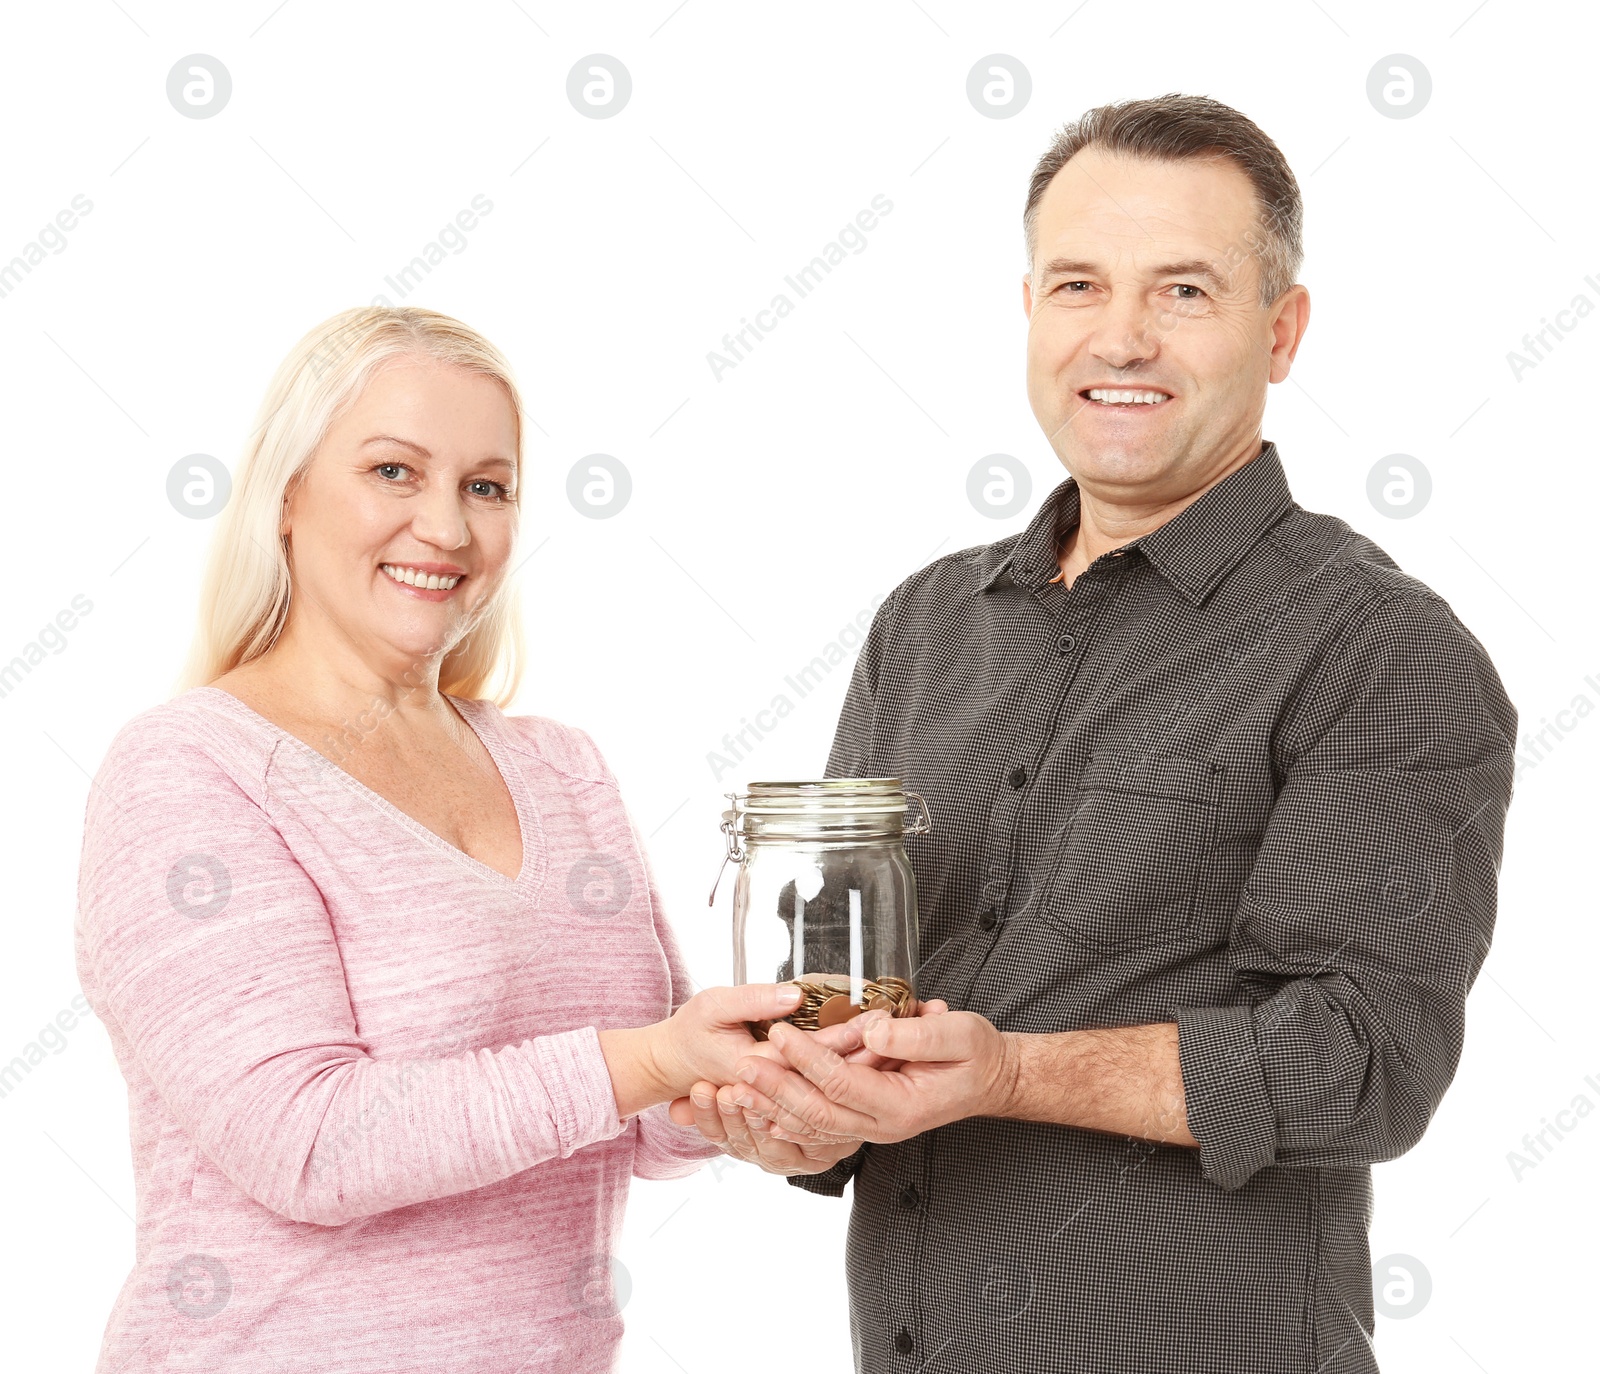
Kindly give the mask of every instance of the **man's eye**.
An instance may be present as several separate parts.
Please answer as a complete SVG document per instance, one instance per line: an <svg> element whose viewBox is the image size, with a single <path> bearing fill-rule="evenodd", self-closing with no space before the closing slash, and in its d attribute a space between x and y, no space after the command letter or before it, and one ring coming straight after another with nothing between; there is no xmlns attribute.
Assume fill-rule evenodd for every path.
<svg viewBox="0 0 1600 1374"><path fill-rule="evenodd" d="M1202 297L1204 293L1200 288L1190 284L1177 284L1174 289L1181 291L1192 291L1196 295L1180 297L1182 299L1194 300Z"/></svg>
<svg viewBox="0 0 1600 1374"><path fill-rule="evenodd" d="M1056 289L1060 290L1064 290L1070 293L1076 293L1073 288L1080 287L1088 288L1092 285L1085 281L1066 282Z"/></svg>

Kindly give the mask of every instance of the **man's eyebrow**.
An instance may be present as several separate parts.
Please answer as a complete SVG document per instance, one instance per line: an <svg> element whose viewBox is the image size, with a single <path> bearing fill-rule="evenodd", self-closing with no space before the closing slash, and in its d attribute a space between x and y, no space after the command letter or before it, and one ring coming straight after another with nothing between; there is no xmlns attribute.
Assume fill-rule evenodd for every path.
<svg viewBox="0 0 1600 1374"><path fill-rule="evenodd" d="M1085 260L1056 258L1044 264L1040 270L1041 277L1079 274L1092 276L1101 270L1097 264Z"/></svg>
<svg viewBox="0 0 1600 1374"><path fill-rule="evenodd" d="M431 453L424 447L412 441L395 436L385 434L372 436L363 441L363 446L379 443L390 443L404 447L425 458L432 458ZM487 466L498 466L514 471L516 465L508 458L492 455L480 460L481 464Z"/></svg>
<svg viewBox="0 0 1600 1374"><path fill-rule="evenodd" d="M1159 277L1176 276L1196 276L1206 280L1216 289L1225 289L1226 283L1210 261L1196 258L1159 265L1151 270L1151 275Z"/></svg>
<svg viewBox="0 0 1600 1374"><path fill-rule="evenodd" d="M1197 258L1156 265L1147 272L1150 277L1189 276L1202 278L1219 290L1226 288L1226 283L1210 261ZM1046 262L1041 270L1041 278L1081 275L1090 276L1101 273L1101 266L1088 260L1057 258Z"/></svg>

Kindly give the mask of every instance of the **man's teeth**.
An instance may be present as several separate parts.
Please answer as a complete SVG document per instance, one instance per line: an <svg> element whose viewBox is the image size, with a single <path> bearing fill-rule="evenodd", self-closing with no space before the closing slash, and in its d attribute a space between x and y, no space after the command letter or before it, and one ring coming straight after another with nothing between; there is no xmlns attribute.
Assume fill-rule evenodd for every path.
<svg viewBox="0 0 1600 1374"><path fill-rule="evenodd" d="M1103 403L1126 404L1154 404L1169 398L1166 393L1154 391L1113 390L1091 389L1088 393L1089 399Z"/></svg>
<svg viewBox="0 0 1600 1374"><path fill-rule="evenodd" d="M458 576L443 576L436 574L424 573L414 569L397 565L381 565L383 571L395 581L425 589L452 589L460 579Z"/></svg>

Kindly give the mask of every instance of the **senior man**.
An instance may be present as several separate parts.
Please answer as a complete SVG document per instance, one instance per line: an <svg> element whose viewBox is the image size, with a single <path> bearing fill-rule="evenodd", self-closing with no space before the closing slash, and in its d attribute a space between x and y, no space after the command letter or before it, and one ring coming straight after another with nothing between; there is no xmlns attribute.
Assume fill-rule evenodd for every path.
<svg viewBox="0 0 1600 1374"><path fill-rule="evenodd" d="M729 1117L697 1086L702 1130L775 1169L820 1168L853 1138L865 1144L797 1185L834 1196L855 1180L846 1256L859 1371L1114 1371L1118 1374L1365 1374L1374 1370L1370 1166L1416 1145L1453 1075L1463 1042L1464 1002L1489 946L1517 717L1484 650L1444 601L1342 521L1298 507L1262 425L1267 386L1286 379L1308 323L1298 185L1276 144L1240 113L1207 98L1170 96L1095 109L1064 130L1036 168L1027 199L1028 392L1035 414L1068 473L1021 535L944 557L906 579L881 606L856 666L827 769L829 776L898 775L930 801L936 831L910 846L921 906L923 1017L894 1021L877 1012L814 1036L782 1024L720 1095Z"/></svg>

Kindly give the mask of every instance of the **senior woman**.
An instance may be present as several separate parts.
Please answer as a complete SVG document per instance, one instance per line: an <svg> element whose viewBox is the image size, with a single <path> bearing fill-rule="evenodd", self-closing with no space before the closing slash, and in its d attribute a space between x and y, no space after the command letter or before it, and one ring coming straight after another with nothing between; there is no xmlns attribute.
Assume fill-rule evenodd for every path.
<svg viewBox="0 0 1600 1374"><path fill-rule="evenodd" d="M336 1370L585 1371L611 1369L622 1325L606 1284L630 1179L684 1176L723 1144L777 1172L822 1170L856 1146L776 1141L737 1113L725 1132L708 1095L754 1045L743 1022L792 1010L794 990L768 984L690 991L643 849L607 765L585 731L538 716L504 716L522 663L512 570L520 507L522 409L508 364L492 345L456 320L421 309L361 308L330 318L295 346L271 383L206 569L198 635L179 696L136 717L118 733L96 777L87 809L76 934L79 975L128 1081L137 1206L136 1260L106 1327L99 1374L181 1369L260 1374Z"/></svg>

